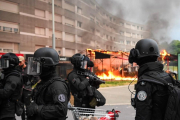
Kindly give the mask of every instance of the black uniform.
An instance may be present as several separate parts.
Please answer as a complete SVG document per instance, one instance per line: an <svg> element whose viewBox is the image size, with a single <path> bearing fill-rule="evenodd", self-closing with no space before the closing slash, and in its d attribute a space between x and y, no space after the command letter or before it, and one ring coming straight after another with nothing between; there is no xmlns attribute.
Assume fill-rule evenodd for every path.
<svg viewBox="0 0 180 120"><path fill-rule="evenodd" d="M10 120L14 120L15 118L15 104L16 100L20 98L22 93L22 81L20 75L20 73L21 71L11 69L7 71L4 71L4 73L5 79L2 81L6 82L4 84L4 88L2 89L0 89L0 100L2 100L2 104L0 110L0 120L3 119L1 120L9 118ZM12 73L16 73L17 74L12 74Z"/></svg>
<svg viewBox="0 0 180 120"><path fill-rule="evenodd" d="M135 105L132 98L132 105L136 107L136 115L135 120L164 120L165 112L168 99L168 88L162 83L162 79L163 80L169 83L173 83L173 79L170 75L163 71L163 66L161 63L157 62L157 58L158 58L160 54L159 50L158 45L155 40L149 39L143 39L138 41L135 47L136 48L131 49L129 57L129 62L131 63L136 62L140 67L138 71L138 82L135 88L136 90L135 101Z"/></svg>
<svg viewBox="0 0 180 120"><path fill-rule="evenodd" d="M139 81L137 85L136 86L136 95L135 99L136 103L136 116L135 120L164 120L164 117L167 103L168 97L168 88L165 86L157 84L154 82L145 82L140 80L143 79L150 79L154 80L154 78L150 77L147 76L147 75L152 75L157 77L162 78L168 82L169 83L173 83L173 79L168 74L163 71L163 66L161 63L153 62L151 63L147 63L143 65L140 67L138 75L140 83ZM144 98L141 98L141 95L143 95L143 91L147 96L144 96ZM146 75L144 74L148 74Z"/></svg>
<svg viewBox="0 0 180 120"><path fill-rule="evenodd" d="M68 86L66 85L64 80L60 81L58 80L53 82L53 83L42 89L40 88L43 86L50 80L54 79L52 78L57 78L56 74L55 73L49 76L44 79L41 80L41 81L36 87L33 92L33 99L35 103L39 106L38 111L38 113L34 116L34 120L65 120L66 118L67 110L67 106L69 98L68 88L67 88ZM38 92L40 92L41 93L37 95Z"/></svg>
<svg viewBox="0 0 180 120"><path fill-rule="evenodd" d="M35 51L33 59L30 58L28 62L31 64L28 67L28 74L33 75L37 75L39 74L41 81L36 87L33 91L33 93L32 98L34 102L31 103L27 108L27 115L33 120L64 120L66 119L67 111L67 107L69 99L70 93L68 86L65 81L65 80L62 79L57 77L56 72L56 65L59 64L59 56L56 50L49 48L41 48Z"/></svg>
<svg viewBox="0 0 180 120"><path fill-rule="evenodd" d="M89 79L87 79L85 75L79 75L78 76L77 71L81 71L76 68L74 68L72 72L68 75L68 79L70 86L71 91L73 96L74 96L74 106L77 107L81 107L92 108L89 105L90 101L92 100L92 96L88 96L88 92L89 92L87 88L89 85L90 87ZM95 89L92 85L91 89L93 93L95 90ZM85 73L85 70L84 71Z"/></svg>

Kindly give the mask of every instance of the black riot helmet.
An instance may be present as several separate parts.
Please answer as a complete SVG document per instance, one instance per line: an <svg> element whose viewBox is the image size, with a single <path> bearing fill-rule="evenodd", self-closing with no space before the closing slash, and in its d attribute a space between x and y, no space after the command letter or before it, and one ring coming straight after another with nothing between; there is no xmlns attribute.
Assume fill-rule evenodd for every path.
<svg viewBox="0 0 180 120"><path fill-rule="evenodd" d="M157 42L151 39L143 39L139 40L136 44L135 48L131 49L129 57L129 63L133 63L134 62L138 63L138 61L144 58L150 57L153 58L157 59L157 56L158 58L160 54L159 51L158 47Z"/></svg>
<svg viewBox="0 0 180 120"><path fill-rule="evenodd" d="M14 67L18 65L19 63L19 58L13 53L7 53L3 55L2 54L0 61L0 68L2 69L6 69Z"/></svg>
<svg viewBox="0 0 180 120"><path fill-rule="evenodd" d="M71 57L71 63L73 64L75 68L86 69L87 67L87 60L85 56L86 55L83 55L79 53L76 54Z"/></svg>
<svg viewBox="0 0 180 120"><path fill-rule="evenodd" d="M56 50L55 50L51 48L41 48L37 50L36 50L33 57L28 58L28 74L33 75L37 75L41 74L41 71L44 71L40 68L45 67L52 67L57 65L58 63L59 65L59 56Z"/></svg>

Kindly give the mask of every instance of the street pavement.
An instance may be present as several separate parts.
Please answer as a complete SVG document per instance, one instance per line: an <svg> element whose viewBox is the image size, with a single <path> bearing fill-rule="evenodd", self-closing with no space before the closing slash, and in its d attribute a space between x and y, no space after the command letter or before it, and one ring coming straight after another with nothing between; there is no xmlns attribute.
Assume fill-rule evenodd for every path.
<svg viewBox="0 0 180 120"><path fill-rule="evenodd" d="M119 113L119 118L116 120L133 120L135 116L135 112L134 108L130 105L130 102L131 94L128 89L128 86L117 86L119 87L114 87L100 88L99 91L105 96L106 100L106 105L101 107L97 107L97 109L111 110L113 109L121 111L120 115ZM68 110L68 116L67 120L73 120L72 114L71 111ZM131 85L130 88L131 91L135 90L134 89L134 85ZM18 116L17 119L17 120L21 120Z"/></svg>

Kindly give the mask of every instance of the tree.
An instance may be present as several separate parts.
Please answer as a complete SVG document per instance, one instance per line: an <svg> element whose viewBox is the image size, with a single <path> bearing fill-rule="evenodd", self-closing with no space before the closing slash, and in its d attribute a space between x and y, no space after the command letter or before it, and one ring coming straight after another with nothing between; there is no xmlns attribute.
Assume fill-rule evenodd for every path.
<svg viewBox="0 0 180 120"><path fill-rule="evenodd" d="M177 55L177 53L180 53L180 41L178 40L173 40L169 45L169 51L172 55L173 54Z"/></svg>

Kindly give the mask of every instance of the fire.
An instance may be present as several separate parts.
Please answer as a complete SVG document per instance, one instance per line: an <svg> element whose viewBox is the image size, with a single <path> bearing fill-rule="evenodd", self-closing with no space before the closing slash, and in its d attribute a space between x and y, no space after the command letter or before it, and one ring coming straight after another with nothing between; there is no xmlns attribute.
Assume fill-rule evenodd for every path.
<svg viewBox="0 0 180 120"><path fill-rule="evenodd" d="M167 56L170 56L170 54L168 54L166 50L162 50L160 53L161 56L162 54L162 60L164 64L165 62L164 58Z"/></svg>
<svg viewBox="0 0 180 120"><path fill-rule="evenodd" d="M137 80L137 78L129 77L123 77L114 75L110 70L108 73L108 75L107 75L104 73L103 73L100 75L98 75L99 78L105 80Z"/></svg>

